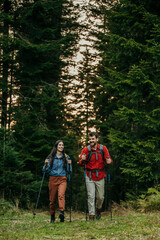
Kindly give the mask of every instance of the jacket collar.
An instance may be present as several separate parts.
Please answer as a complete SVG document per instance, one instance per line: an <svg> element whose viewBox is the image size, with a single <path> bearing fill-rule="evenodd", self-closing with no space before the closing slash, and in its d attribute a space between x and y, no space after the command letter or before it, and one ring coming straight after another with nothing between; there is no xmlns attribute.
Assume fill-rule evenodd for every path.
<svg viewBox="0 0 160 240"><path fill-rule="evenodd" d="M95 150L100 150L100 144L97 143L97 149L92 148L90 149L97 151Z"/></svg>

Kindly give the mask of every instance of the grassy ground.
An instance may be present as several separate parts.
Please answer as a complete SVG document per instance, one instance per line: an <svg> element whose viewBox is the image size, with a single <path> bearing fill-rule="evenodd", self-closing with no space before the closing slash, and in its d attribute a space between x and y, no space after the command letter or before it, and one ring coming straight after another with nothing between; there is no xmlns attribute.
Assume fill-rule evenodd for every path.
<svg viewBox="0 0 160 240"><path fill-rule="evenodd" d="M122 211L121 213L115 210L113 214L112 222L109 213L102 213L102 218L93 222L87 221L85 219L85 214L83 213L72 212L72 222L69 221L69 213L65 214L66 218L64 223L59 223L58 212L57 215L56 222L52 224L50 222L50 215L46 212L38 212L33 220L33 214L28 212L19 212L13 215L9 214L0 217L0 239L11 240L9 239L22 240L30 240L34 239L36 240L55 239L59 240L66 239L96 239L100 240L105 239L116 240L120 239L125 240L125 239L132 240L147 240L160 240L160 213L158 212L145 214L132 212L130 211L126 212Z"/></svg>

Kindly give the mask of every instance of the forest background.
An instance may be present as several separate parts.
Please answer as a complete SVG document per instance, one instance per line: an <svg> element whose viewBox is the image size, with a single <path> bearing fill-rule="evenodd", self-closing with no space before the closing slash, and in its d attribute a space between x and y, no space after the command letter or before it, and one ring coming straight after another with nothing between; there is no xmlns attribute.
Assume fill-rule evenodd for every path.
<svg viewBox="0 0 160 240"><path fill-rule="evenodd" d="M56 140L60 139L64 141L66 153L71 157L73 163L72 186L72 209L84 211L85 193L83 170L77 164L82 147L88 144L88 134L90 130L96 129L100 136L100 143L106 145L114 162L111 172L111 184L106 187L107 196L104 205L105 210L109 204L110 198L115 202L128 201L133 203L137 207L136 201L145 203L147 198L153 196L154 202L150 207L159 210L160 206L160 118L160 4L157 0L81 1L59 0L23 0L19 1L11 0L2 0L0 6L1 12L0 35L1 44L0 67L1 122L0 137L0 182L1 204L4 200L11 202L20 208L33 209L36 201L42 177L42 168L46 157L50 152ZM39 204L39 208L48 206L48 178L46 177L43 186ZM66 207L69 207L69 188L66 197Z"/></svg>

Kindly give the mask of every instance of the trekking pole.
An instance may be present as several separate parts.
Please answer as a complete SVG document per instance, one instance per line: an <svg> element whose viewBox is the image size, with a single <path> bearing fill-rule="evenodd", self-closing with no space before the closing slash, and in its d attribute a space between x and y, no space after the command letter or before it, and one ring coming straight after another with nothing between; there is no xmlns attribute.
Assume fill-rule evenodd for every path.
<svg viewBox="0 0 160 240"><path fill-rule="evenodd" d="M46 171L47 164L46 162L45 167L42 179L39 192L37 200L33 214L33 218L35 218L37 208L40 196L41 190L43 183Z"/></svg>
<svg viewBox="0 0 160 240"><path fill-rule="evenodd" d="M112 167L108 166L108 175L109 189L109 195L108 193L109 197L109 201L110 211L111 222L112 220L112 205L111 192L111 182L110 178L111 168Z"/></svg>
<svg viewBox="0 0 160 240"><path fill-rule="evenodd" d="M69 186L70 190L69 196L69 200L70 204L69 202L70 208L70 223L71 221L71 212L72 200L71 193L72 195L71 181L70 172L71 174L71 165L72 164L68 163L69 168L68 175ZM68 161L66 152L65 155L66 161Z"/></svg>
<svg viewBox="0 0 160 240"><path fill-rule="evenodd" d="M87 192L86 179L86 171L85 173L86 168L85 161L84 162L84 175L85 187L86 197L85 201L86 199L85 204L86 218L86 222L87 220L87 207L88 201L86 200L88 200L87 196ZM85 155L84 153L83 155Z"/></svg>
<svg viewBox="0 0 160 240"><path fill-rule="evenodd" d="M70 171L70 167L71 167L69 163L69 178L70 192L70 223L71 221L71 213L72 199L72 191L71 184Z"/></svg>

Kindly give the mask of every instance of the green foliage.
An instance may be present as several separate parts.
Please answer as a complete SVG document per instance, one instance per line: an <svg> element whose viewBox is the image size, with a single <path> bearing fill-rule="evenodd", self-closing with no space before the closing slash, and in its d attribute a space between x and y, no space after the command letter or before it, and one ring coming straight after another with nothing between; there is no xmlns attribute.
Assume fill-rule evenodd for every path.
<svg viewBox="0 0 160 240"><path fill-rule="evenodd" d="M160 193L157 189L153 188L149 188L147 192L147 193L144 194L140 196L140 197L137 201L137 206L138 210L142 211L143 212L148 212L160 210Z"/></svg>
<svg viewBox="0 0 160 240"><path fill-rule="evenodd" d="M0 215L3 215L10 210L13 210L15 208L11 203L4 200L0 200Z"/></svg>
<svg viewBox="0 0 160 240"><path fill-rule="evenodd" d="M3 136L4 132L4 129L1 129L0 134L0 144L1 148L0 153L1 158L0 167L1 176L0 179L0 185L2 197L3 197L7 200L11 201L18 207L24 197L27 193L27 189L30 182L33 181L33 175L30 170L26 171L24 169L25 164L23 158L21 158L20 153L15 150L16 148L15 146L16 144L13 138L13 134L11 132L7 132L6 135L6 139L8 140L4 140ZM26 206L26 202L25 205L23 206Z"/></svg>
<svg viewBox="0 0 160 240"><path fill-rule="evenodd" d="M2 44L1 69L3 81L0 86L2 94L2 113L1 120L2 126L12 126L12 134L2 128L0 132L0 155L1 159L0 166L0 189L4 198L11 201L18 207L29 208L36 201L42 177L42 168L45 158L49 153L57 139L63 139L65 146L65 151L71 158L73 163L72 186L72 205L74 209L84 210L85 194L83 171L77 164L78 156L81 152L83 129L88 133L89 128L95 125L100 133L101 143L107 146L114 161L111 175L112 199L118 202L122 199L134 200L140 194L144 193L149 187L158 187L160 176L160 152L159 148L160 114L160 86L159 82L160 76L160 34L159 3L155 1L139 1L121 0L113 3L108 1L106 5L100 1L92 11L93 19L87 19L86 30L92 22L94 27L88 32L97 37L96 46L102 58L96 73L97 66L93 66L93 58L96 59L96 54L91 57L87 49L79 77L71 76L67 69L73 64L71 58L76 52L77 34L80 29L76 21L78 13L70 0L42 1L22 1L19 5L14 1L3 1L0 7L2 11L1 46ZM48 205L48 179L46 176L42 190L39 206ZM96 17L102 19L104 24L101 29L93 33ZM159 195L152 195L147 201L152 202L150 198L154 198L152 205L159 204ZM66 195L66 207L68 210L70 189L68 187ZM71 105L66 100L66 95L75 95ZM72 79L79 79L79 85L73 89ZM71 111L76 111L76 115L71 115ZM16 97L16 103L12 100ZM87 143L86 133L84 137ZM92 108L94 103L94 112Z"/></svg>
<svg viewBox="0 0 160 240"><path fill-rule="evenodd" d="M10 216L9 217L17 215L15 216L19 216L22 212L21 213L17 207L16 209L16 207L13 203L0 199L0 216L6 217Z"/></svg>
<svg viewBox="0 0 160 240"><path fill-rule="evenodd" d="M7 71L6 80L6 86L10 89L10 111L5 111L7 121L12 121L12 136L14 140L10 143L10 136L2 134L1 143L1 153L2 160L0 164L1 178L1 182L0 187L4 198L12 200L16 205L24 208L28 208L36 202L42 176L42 168L46 157L50 152L55 142L59 139L64 140L66 147L66 152L73 158L78 152L74 149L67 149L75 146L72 141L75 141L74 133L69 133L66 128L66 122L64 109L65 101L64 79L68 79L68 69L69 59L76 51L75 46L78 32L75 14L73 14L74 7L72 1L63 0L61 1L39 1L22 1L18 5L16 1L4 1L0 6L3 11L3 21L5 21L1 29L5 31L6 22L7 20L7 34L0 35L4 49L7 45L7 51L5 56L5 50L1 59L3 63L8 56L12 59L12 65L7 65L1 70ZM39 206L48 205L48 180L46 177L41 194L41 200ZM12 101L12 93L16 98L16 103ZM2 148L5 143L5 156ZM7 40L5 38L9 38L11 42ZM5 95L6 99L9 96Z"/></svg>
<svg viewBox="0 0 160 240"><path fill-rule="evenodd" d="M114 176L113 183L114 189L119 189L119 199L125 199L128 194L141 194L141 191L147 191L148 187L154 187L155 183L159 182L160 176L158 172L160 168L158 156L159 156L159 137L160 123L158 119L159 109L159 93L160 89L159 78L159 52L155 50L159 47L159 27L160 21L157 12L157 4L143 1L122 1L116 3L108 10L103 5L103 13L107 19L106 25L107 31L103 34L99 34L99 43L98 48L101 52L102 60L99 66L99 76L97 80L100 85L95 101L95 107L97 115L97 119L96 123L100 131L105 142L109 147L111 157L113 153L114 167L113 165Z"/></svg>

